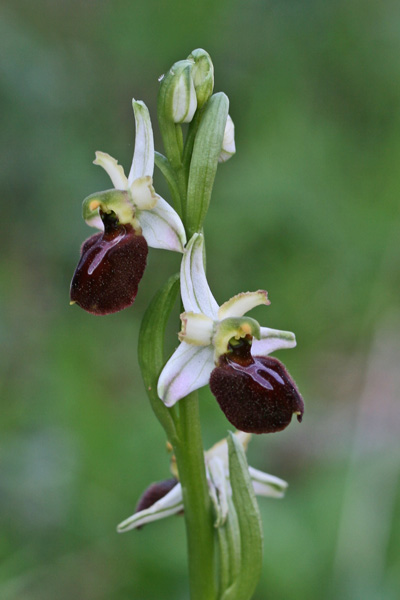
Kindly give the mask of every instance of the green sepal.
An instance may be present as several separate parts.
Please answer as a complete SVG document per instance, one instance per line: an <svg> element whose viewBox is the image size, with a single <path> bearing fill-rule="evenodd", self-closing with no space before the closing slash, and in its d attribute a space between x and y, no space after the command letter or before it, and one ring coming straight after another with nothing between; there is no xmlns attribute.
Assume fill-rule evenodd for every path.
<svg viewBox="0 0 400 600"><path fill-rule="evenodd" d="M232 500L236 511L240 533L240 565L235 576L234 582L222 596L222 600L250 600L260 578L262 565L263 533L261 519L258 506L249 473L245 452L240 442L230 431L227 439L228 444L230 480L232 489Z"/></svg>
<svg viewBox="0 0 400 600"><path fill-rule="evenodd" d="M164 344L165 330L168 319L175 302L179 288L179 274L175 274L169 278L165 284L157 293L148 307L143 318L139 334L138 347L138 360L147 394L154 412L167 434L169 440L173 445L177 439L177 433L175 421L175 408L167 408L159 398L157 392L157 384L159 375L165 363L164 354Z"/></svg>
<svg viewBox="0 0 400 600"><path fill-rule="evenodd" d="M187 207L186 220L189 239L196 232L200 231L207 213L221 150L228 113L229 105L228 97L221 92L212 96L206 104L194 143L189 174L187 197Z"/></svg>

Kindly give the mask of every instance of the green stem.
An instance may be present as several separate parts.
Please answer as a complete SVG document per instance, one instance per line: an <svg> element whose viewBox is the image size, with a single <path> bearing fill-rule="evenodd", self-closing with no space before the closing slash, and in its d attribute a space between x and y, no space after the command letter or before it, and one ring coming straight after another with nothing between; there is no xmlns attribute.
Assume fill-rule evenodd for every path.
<svg viewBox="0 0 400 600"><path fill-rule="evenodd" d="M172 168L169 161L165 156L160 153L156 151L155 154L155 164L160 170L167 182L174 204L175 209L181 218L182 216L182 202L176 174Z"/></svg>
<svg viewBox="0 0 400 600"><path fill-rule="evenodd" d="M180 431L178 440L174 448L183 495L185 514L189 563L189 573L191 600L215 600L216 596L214 569L214 531L212 517L211 506L205 469L204 456L201 434L197 393L192 393L179 402L180 421L179 426Z"/></svg>
<svg viewBox="0 0 400 600"><path fill-rule="evenodd" d="M192 157L194 143L201 119L204 111L204 107L201 109L196 110L194 117L188 128L188 132L186 137L185 144L183 151L183 158L182 160L184 169L188 176L189 173L191 157Z"/></svg>

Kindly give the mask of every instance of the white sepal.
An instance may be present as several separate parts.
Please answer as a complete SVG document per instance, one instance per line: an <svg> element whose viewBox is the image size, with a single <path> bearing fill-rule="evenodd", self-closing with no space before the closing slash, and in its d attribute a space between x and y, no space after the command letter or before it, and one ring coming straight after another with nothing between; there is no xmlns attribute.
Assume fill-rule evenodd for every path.
<svg viewBox="0 0 400 600"><path fill-rule="evenodd" d="M275 476L262 472L250 466L248 468L255 493L258 495L278 498L282 498L284 495L288 486L287 482Z"/></svg>
<svg viewBox="0 0 400 600"><path fill-rule="evenodd" d="M232 119L228 113L228 115L224 133L221 152L218 161L219 163L225 162L235 154L236 150L235 144L234 129L234 124Z"/></svg>
<svg viewBox="0 0 400 600"><path fill-rule="evenodd" d="M187 343L199 346L207 346L211 344L214 332L214 321L209 317L201 313L184 312L180 316L182 324L182 329L178 336L180 341L184 341Z"/></svg>
<svg viewBox="0 0 400 600"><path fill-rule="evenodd" d="M196 346L181 342L179 346L164 367L159 378L157 391L164 404L169 407L174 405L177 401L186 396L191 392L202 387L208 383L211 373L214 368L213 351L212 346Z"/></svg>
<svg viewBox="0 0 400 600"><path fill-rule="evenodd" d="M218 313L218 317L220 320L231 317L241 317L253 308L259 305L269 305L270 303L266 290L259 290L255 292L244 292L236 295L220 306Z"/></svg>
<svg viewBox="0 0 400 600"><path fill-rule="evenodd" d="M129 188L135 180L147 176L153 177L154 165L154 143L152 127L149 112L145 104L141 101L137 101L133 99L132 102L135 118L135 124L136 130L133 160L128 179Z"/></svg>
<svg viewBox="0 0 400 600"><path fill-rule="evenodd" d="M294 348L296 345L296 339L294 333L287 331L283 331L262 327L260 329L260 340L254 339L253 340L251 351L253 356L266 356L273 352L278 350Z"/></svg>
<svg viewBox="0 0 400 600"><path fill-rule="evenodd" d="M181 295L183 304L186 312L202 313L213 319L217 319L219 307L212 294L207 281L204 268L203 253L204 237L200 234L194 234L187 246L185 250L181 266Z"/></svg>
<svg viewBox="0 0 400 600"><path fill-rule="evenodd" d="M167 494L148 508L133 514L132 516L125 520L117 526L117 532L122 533L135 528L140 527L152 521L155 521L172 515L178 513L184 509L181 484L177 483Z"/></svg>
<svg viewBox="0 0 400 600"><path fill-rule="evenodd" d="M227 469L228 463L228 448L227 439L225 438L218 442L213 446L205 453L206 461L207 463L213 457L219 457L223 461ZM243 432L239 430L235 432L235 435L238 439L246 451L252 436L252 434Z"/></svg>
<svg viewBox="0 0 400 600"><path fill-rule="evenodd" d="M137 210L136 215L142 228L143 234L149 246L173 251L182 252L186 241L186 234L181 220L175 211L164 199L157 195L157 204L152 210Z"/></svg>
<svg viewBox="0 0 400 600"><path fill-rule="evenodd" d="M154 208L157 203L158 197L154 190L152 178L151 176L147 175L134 180L130 187L130 190L133 203L139 210L150 210Z"/></svg>
<svg viewBox="0 0 400 600"><path fill-rule="evenodd" d="M93 164L101 166L105 170L109 176L113 184L115 189L120 190L128 190L128 181L125 175L123 167L119 165L117 160L106 153L99 151L95 152L96 158L93 162Z"/></svg>

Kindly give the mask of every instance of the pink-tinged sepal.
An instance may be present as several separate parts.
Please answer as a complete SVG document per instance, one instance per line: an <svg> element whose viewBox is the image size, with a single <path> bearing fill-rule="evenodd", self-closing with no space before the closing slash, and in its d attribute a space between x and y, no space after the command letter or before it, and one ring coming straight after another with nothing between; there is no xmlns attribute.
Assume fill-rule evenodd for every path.
<svg viewBox="0 0 400 600"><path fill-rule="evenodd" d="M293 414L297 414L297 418L300 423L304 412L304 403L295 383L282 363L275 358L269 357L251 356L251 345L248 340L244 339L235 347L231 347L231 351L220 357L218 366L213 370L210 379L210 388L228 420L239 430L251 433L270 433L283 430L290 424Z"/></svg>
<svg viewBox="0 0 400 600"><path fill-rule="evenodd" d="M131 224L120 224L113 214L101 214L104 225L104 232L93 235L81 246L81 257L72 279L70 294L71 303L75 303L88 312L95 315L104 315L117 312L133 304L137 294L139 283L145 270L148 248L145 238L134 230Z"/></svg>

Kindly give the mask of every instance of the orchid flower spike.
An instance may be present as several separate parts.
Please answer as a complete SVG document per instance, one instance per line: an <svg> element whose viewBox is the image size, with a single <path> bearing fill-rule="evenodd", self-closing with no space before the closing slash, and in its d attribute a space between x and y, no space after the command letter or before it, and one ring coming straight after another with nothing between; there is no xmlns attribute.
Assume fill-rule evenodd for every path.
<svg viewBox="0 0 400 600"><path fill-rule="evenodd" d="M162 481L154 483L147 489L139 500L134 514L118 525L117 531L121 533L134 529L138 529L149 522L158 520L176 514L182 513L184 508L181 484L177 478L176 467L173 462L173 469L175 477ZM227 440L225 439L216 444L209 450L205 454L206 473L209 487L209 492L214 507L216 527L222 526L226 520L229 508L228 500L232 492L229 477L228 448ZM254 491L256 495L277 498L283 498L288 484L283 480L248 466L248 468ZM235 434L245 450L252 435L238 431Z"/></svg>
<svg viewBox="0 0 400 600"><path fill-rule="evenodd" d="M81 251L81 257L71 282L71 304L76 303L89 312L96 315L102 315L116 312L131 305L135 299L138 287L145 268L148 250L148 246L175 251L182 252L186 241L185 230L179 217L170 205L155 192L153 185L154 157L154 146L152 126L148 109L142 101L132 100L136 126L135 146L132 164L128 178L116 160L104 152L96 152L95 164L104 168L112 182L114 189L92 194L83 201L83 216L87 224L103 231L92 236L84 242Z"/></svg>
<svg viewBox="0 0 400 600"><path fill-rule="evenodd" d="M257 321L243 315L256 306L270 304L266 291L247 292L238 294L219 307L211 292L206 279L203 260L203 235L195 234L188 243L181 265L181 295L185 312L181 314L182 329L179 335L180 344L163 369L158 382L158 394L166 406L170 407L193 391L209 383L211 390L229 421L239 430L254 433L266 433L280 431L289 425L293 414L301 421L304 410L304 404L296 385L281 362L269 356L271 352L281 349L292 348L296 345L295 335L290 332L261 327Z"/></svg>

